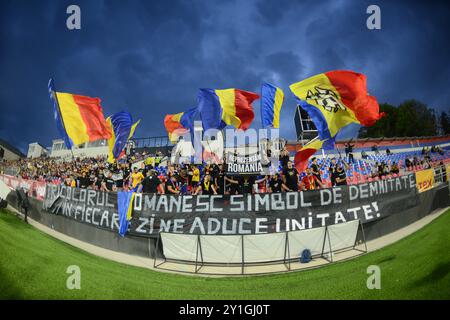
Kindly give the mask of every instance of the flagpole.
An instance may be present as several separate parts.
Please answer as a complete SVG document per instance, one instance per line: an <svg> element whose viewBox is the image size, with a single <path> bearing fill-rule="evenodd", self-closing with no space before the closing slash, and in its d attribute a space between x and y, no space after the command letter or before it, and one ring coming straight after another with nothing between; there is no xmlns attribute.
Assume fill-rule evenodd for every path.
<svg viewBox="0 0 450 320"><path fill-rule="evenodd" d="M57 107L57 108L61 122L63 126L64 130L66 133L67 135L67 132L60 108L59 101L57 96L53 78L51 78L53 83L53 92ZM74 154L71 146L70 150L72 155L72 160L74 160ZM70 140L70 137L69 138Z"/></svg>
<svg viewBox="0 0 450 320"><path fill-rule="evenodd" d="M312 139L303 145L301 146L303 147L319 139L319 136L316 136L316 137Z"/></svg>

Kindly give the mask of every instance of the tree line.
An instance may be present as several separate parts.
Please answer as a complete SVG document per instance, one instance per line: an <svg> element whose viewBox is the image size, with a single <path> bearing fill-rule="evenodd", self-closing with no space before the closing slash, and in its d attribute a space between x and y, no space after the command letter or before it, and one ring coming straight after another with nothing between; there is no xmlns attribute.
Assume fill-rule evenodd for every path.
<svg viewBox="0 0 450 320"><path fill-rule="evenodd" d="M436 115L436 111L420 101L414 100L408 100L396 106L386 103L380 104L380 112L385 112L387 115L381 119L374 125L370 127L361 127L359 131L358 138L397 137L432 136L450 134L450 112L442 112Z"/></svg>

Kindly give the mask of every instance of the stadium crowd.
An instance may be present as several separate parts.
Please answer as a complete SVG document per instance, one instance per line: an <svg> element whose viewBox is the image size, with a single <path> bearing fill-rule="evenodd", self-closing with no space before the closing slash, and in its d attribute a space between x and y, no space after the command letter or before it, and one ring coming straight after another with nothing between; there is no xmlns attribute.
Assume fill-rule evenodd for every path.
<svg viewBox="0 0 450 320"><path fill-rule="evenodd" d="M63 184L68 186L106 191L131 190L146 193L175 194L236 194L286 192L304 190L311 190L348 184L347 172L355 160L346 152L346 158L331 158L329 162L313 157L310 165L304 172L300 173L296 170L287 150L283 150L280 154L280 169L278 174L261 176L239 175L227 175L223 164L213 164L195 165L189 164L160 166L161 157L150 157L146 154L135 153L119 163L109 164L106 157L86 158L75 158L71 161L63 161L53 158L22 159L14 161L0 162L0 173L5 173L7 168L16 168L15 175L21 178L50 183ZM430 150L423 149L422 155L406 158L402 167L394 161L367 161L365 171L367 178L372 179L382 179L388 176L395 176L418 167L425 169L443 164L434 162L430 158ZM433 149L433 152L440 152L442 149ZM132 165L138 161L139 165Z"/></svg>

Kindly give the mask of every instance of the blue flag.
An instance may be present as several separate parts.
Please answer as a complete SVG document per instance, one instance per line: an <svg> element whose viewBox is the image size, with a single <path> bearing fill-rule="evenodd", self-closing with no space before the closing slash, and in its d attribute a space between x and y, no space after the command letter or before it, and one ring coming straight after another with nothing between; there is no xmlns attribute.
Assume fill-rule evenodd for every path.
<svg viewBox="0 0 450 320"><path fill-rule="evenodd" d="M114 114L106 119L107 124L112 128L111 137L108 141L109 148L109 152L108 161L112 163L118 158L125 147L128 140L131 139L138 124L139 124L140 120L133 124L132 115L127 111L121 111Z"/></svg>
<svg viewBox="0 0 450 320"><path fill-rule="evenodd" d="M119 233L123 238L128 230L129 222L131 220L131 216L134 197L135 193L133 192L119 191L117 194L118 211L119 219Z"/></svg>

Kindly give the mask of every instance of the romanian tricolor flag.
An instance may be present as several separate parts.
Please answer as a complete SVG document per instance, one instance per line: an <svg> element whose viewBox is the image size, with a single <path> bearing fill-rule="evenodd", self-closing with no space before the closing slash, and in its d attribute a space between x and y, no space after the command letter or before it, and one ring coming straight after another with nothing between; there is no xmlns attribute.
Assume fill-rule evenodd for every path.
<svg viewBox="0 0 450 320"><path fill-rule="evenodd" d="M231 125L238 129L247 130L250 126L254 118L254 114L252 102L260 98L258 94L237 89L226 89L222 90L206 89L200 89L198 96L198 106L203 126L204 131L212 128L217 129L223 129L226 125Z"/></svg>
<svg viewBox="0 0 450 320"><path fill-rule="evenodd" d="M119 191L117 194L118 213L119 217L119 234L123 237L126 233L128 229L129 223L132 217L133 205L135 194L134 192Z"/></svg>
<svg viewBox="0 0 450 320"><path fill-rule="evenodd" d="M57 124L57 129L61 137L64 141L65 145L69 150L73 147L73 143L67 134L66 129L65 131L64 126L61 118L58 104L56 98L53 79L50 79L48 83L48 87L50 98L53 104L54 117Z"/></svg>
<svg viewBox="0 0 450 320"><path fill-rule="evenodd" d="M338 70L320 74L291 85L290 88L299 100L300 105L309 115L316 126L321 140L325 140L333 137L338 133L340 129L351 123L356 123L365 126L371 126L385 114L379 112L379 106L375 97L367 95L366 76L362 74L350 71Z"/></svg>
<svg viewBox="0 0 450 320"><path fill-rule="evenodd" d="M55 99L58 105L62 124L67 134L74 145L80 145L84 143L105 139L107 140L112 136L105 120L99 98L94 98L68 93L54 92Z"/></svg>
<svg viewBox="0 0 450 320"><path fill-rule="evenodd" d="M261 116L262 124L263 128L270 127L279 128L280 122L280 113L284 98L284 94L281 89L272 85L268 83L263 83L261 90Z"/></svg>
<svg viewBox="0 0 450 320"><path fill-rule="evenodd" d="M121 111L107 118L106 121L111 131L111 137L108 141L109 151L108 162L114 163L115 159L118 159L126 145L127 141L132 138L133 135L137 126L140 122L140 120L133 124L132 116L129 112L125 111Z"/></svg>
<svg viewBox="0 0 450 320"><path fill-rule="evenodd" d="M185 134L193 129L194 118L197 113L198 108L192 108L187 111L175 114L169 114L165 116L164 123L166 129L168 133L169 139L172 143L176 143L179 137Z"/></svg>

